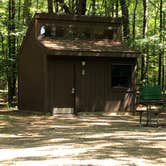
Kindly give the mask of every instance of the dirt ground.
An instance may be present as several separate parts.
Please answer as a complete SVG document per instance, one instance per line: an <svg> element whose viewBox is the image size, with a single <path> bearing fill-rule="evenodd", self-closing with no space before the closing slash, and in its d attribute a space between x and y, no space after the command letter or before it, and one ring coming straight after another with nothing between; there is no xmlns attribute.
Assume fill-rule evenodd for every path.
<svg viewBox="0 0 166 166"><path fill-rule="evenodd" d="M162 125L158 127L147 127L139 128L139 117L131 115L118 115L114 116L92 115L88 114L84 115L73 116L69 115L53 116L24 113L17 111L0 111L0 165L4 166L8 165L29 166L38 165L43 166L47 166L51 165L56 166L64 166L62 165L72 166L76 165L79 166L83 165L90 166L124 166L128 165L135 166L141 166L145 165L152 166L164 166L166 162L166 126ZM161 117L161 121L165 123L165 117Z"/></svg>

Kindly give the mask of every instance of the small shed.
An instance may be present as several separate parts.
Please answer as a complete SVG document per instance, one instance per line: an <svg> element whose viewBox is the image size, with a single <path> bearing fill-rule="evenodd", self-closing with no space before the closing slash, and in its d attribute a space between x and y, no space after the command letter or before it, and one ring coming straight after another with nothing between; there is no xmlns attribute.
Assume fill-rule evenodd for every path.
<svg viewBox="0 0 166 166"><path fill-rule="evenodd" d="M96 16L77 16L40 13L35 15L23 41L19 54L19 77L18 81L19 91L18 95L19 103L19 109L24 110L52 112L56 113L71 112L84 112L107 111L105 112L133 111L134 107L135 99L136 71L137 57L139 53L122 44L122 20L119 18L104 17Z"/></svg>

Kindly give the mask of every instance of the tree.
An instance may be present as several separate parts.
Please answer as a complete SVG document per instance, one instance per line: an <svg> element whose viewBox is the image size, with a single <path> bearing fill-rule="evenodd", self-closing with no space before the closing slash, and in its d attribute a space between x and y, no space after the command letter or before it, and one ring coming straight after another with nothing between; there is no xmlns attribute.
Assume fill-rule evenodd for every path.
<svg viewBox="0 0 166 166"><path fill-rule="evenodd" d="M85 15L86 11L86 6L87 0L76 0L76 14L81 15Z"/></svg>
<svg viewBox="0 0 166 166"><path fill-rule="evenodd" d="M129 23L129 13L127 5L126 0L120 0L121 9L122 11L123 23L123 27L124 39L129 39L130 30Z"/></svg>
<svg viewBox="0 0 166 166"><path fill-rule="evenodd" d="M62 14L95 15L121 17L123 18L123 34L125 41L130 41L131 45L139 48L142 52L143 56L138 60L140 68L139 72L140 80L148 79L149 84L158 84L164 86L165 78L165 63L164 59L165 53L165 37L166 31L164 26L166 9L166 1L160 0L144 0L140 1L136 0L71 0L19 0L9 0L7 1L0 1L0 74L0 81L5 79L8 84L8 88L9 102L13 102L12 101L16 93L17 83L16 85L17 73L17 51L21 43L26 30L35 12L46 12L54 14ZM132 38L134 40L130 40L130 30L131 28Z"/></svg>
<svg viewBox="0 0 166 166"><path fill-rule="evenodd" d="M148 66L148 60L149 58L147 52L147 42L143 49L143 53L144 52L142 55L141 62L141 81L145 80L147 76L146 77ZM142 37L144 40L147 34L148 20L147 21L148 17L148 0L143 0L143 24L142 33Z"/></svg>
<svg viewBox="0 0 166 166"><path fill-rule="evenodd" d="M64 1L65 0L55 0L55 4L54 2L55 6L55 12L58 13L59 11L59 7L61 7L61 11L63 11L64 10L66 14L71 14L69 7L68 7ZM49 6L48 7L49 9Z"/></svg>
<svg viewBox="0 0 166 166"><path fill-rule="evenodd" d="M92 6L92 15L95 15L96 13L96 0L91 0Z"/></svg>
<svg viewBox="0 0 166 166"><path fill-rule="evenodd" d="M15 17L16 11L15 4L15 0L9 0L8 7L8 12L9 10L8 17L8 71L7 75L8 81L8 101L10 105L13 101L13 98L16 94L16 39L14 34L15 32Z"/></svg>
<svg viewBox="0 0 166 166"><path fill-rule="evenodd" d="M53 1L51 0L47 0L48 4L48 13L53 13Z"/></svg>
<svg viewBox="0 0 166 166"><path fill-rule="evenodd" d="M28 26L29 26L31 19L31 14L30 10L31 4L31 0L24 0L23 8L23 12L24 24Z"/></svg>
<svg viewBox="0 0 166 166"><path fill-rule="evenodd" d="M161 47L159 50L159 58L158 67L159 65L158 72L158 85L161 85L161 81L162 71L162 67L164 67L162 62L163 58L163 50ZM162 40L163 36L162 38L163 24L163 15L162 10L163 6L163 2L164 1L160 0L160 24L159 28L160 38L160 43L162 43ZM164 74L163 76L164 79ZM164 71L162 72L164 73Z"/></svg>
<svg viewBox="0 0 166 166"><path fill-rule="evenodd" d="M118 15L118 11L119 5L118 0L116 0L116 10L115 14L116 12L116 17L118 17L119 13Z"/></svg>
<svg viewBox="0 0 166 166"><path fill-rule="evenodd" d="M135 40L135 34L136 36L135 31L136 17L136 12L138 4L138 0L135 0L135 4L133 14L132 28L132 32L133 40Z"/></svg>

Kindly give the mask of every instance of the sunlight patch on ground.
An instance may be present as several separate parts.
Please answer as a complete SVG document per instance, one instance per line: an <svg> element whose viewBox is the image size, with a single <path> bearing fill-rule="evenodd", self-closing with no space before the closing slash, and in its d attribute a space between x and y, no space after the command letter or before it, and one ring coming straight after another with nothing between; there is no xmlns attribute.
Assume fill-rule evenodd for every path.
<svg viewBox="0 0 166 166"><path fill-rule="evenodd" d="M41 136L38 134L30 133L18 134L20 133L16 134L0 134L0 135L1 140L3 138L25 138L26 137L30 138L33 137L31 138L35 137L36 138Z"/></svg>
<svg viewBox="0 0 166 166"><path fill-rule="evenodd" d="M111 147L118 146L123 146L119 144L120 145L106 142L108 143L101 143L94 146L88 147L87 146L83 147L77 148L71 145L72 146L63 146L63 145L36 147L32 148L12 149L0 149L0 163L12 163L12 165L21 165L25 166L38 165L42 166L47 165L85 165L104 166L108 166L111 162L111 166L118 165L129 165L133 165L134 164L138 166L142 166L146 164L148 165L148 164L148 160L139 158L130 157L127 153L123 152L115 151L114 149L114 153L110 154L112 158L95 159L96 157L94 153L94 155L87 156L86 159L84 159L80 160L76 157L82 154L89 153L91 150L92 154L93 154L93 149L94 151L97 149L105 148L109 146ZM154 166L158 165L155 161L154 163L155 164L151 163L149 165ZM42 158L37 160L36 159L36 158ZM163 161L164 163L164 158Z"/></svg>
<svg viewBox="0 0 166 166"><path fill-rule="evenodd" d="M165 128L161 127L158 128L150 127L139 128L139 117L122 117L118 116L112 117L79 117L75 118L53 117L30 117L28 116L23 118L19 115L17 121L15 120L8 124L4 124L4 126L1 130L0 135L0 166L8 165L25 166L31 166L35 165L46 166L53 165L79 166L83 165L85 166L89 165L94 166L124 166L128 165L145 166L165 166L166 160L166 135ZM10 119L5 120L10 122Z"/></svg>
<svg viewBox="0 0 166 166"><path fill-rule="evenodd" d="M84 166L82 165L86 166L90 165L93 166L110 166L108 165L114 166L118 166L126 163L122 161L117 161L112 159L104 160L95 159L87 160L76 160L68 158L58 158L60 159L55 159L39 161L21 161L14 163L16 164L12 163L16 166L34 166L32 165L37 166L37 165L44 166L73 166L77 165L78 166ZM142 166L141 164L140 166Z"/></svg>
<svg viewBox="0 0 166 166"><path fill-rule="evenodd" d="M107 166L111 164L111 166L126 165L131 165L135 164L138 166L142 166L146 163L148 163L149 162L144 159L132 158L120 156L116 156L116 159L82 159L84 160L73 159L73 157L71 156L81 153L85 152L85 149L81 148L74 149L70 149L70 147L64 147L58 148L54 150L52 148L54 147L46 147L31 148L23 149L3 149L3 153L2 154L0 150L1 157L0 155L0 160L1 162L5 162L5 160L9 160L6 163L12 163L12 165L21 166L27 166L38 165L42 166L51 165L86 165L103 166ZM42 157L41 160L36 161L38 160L34 159L37 157ZM150 164L151 166L156 165L156 163L152 164ZM91 157L93 156L88 156Z"/></svg>
<svg viewBox="0 0 166 166"><path fill-rule="evenodd" d="M0 162L4 160L10 160L18 158L35 157L47 156L54 157L63 157L67 155L75 155L86 152L86 149L84 148L79 148L75 149L70 146L46 146L42 147L29 148L17 149L0 149Z"/></svg>
<svg viewBox="0 0 166 166"><path fill-rule="evenodd" d="M23 137L18 135L13 134L0 134L0 138L18 138Z"/></svg>
<svg viewBox="0 0 166 166"><path fill-rule="evenodd" d="M111 132L110 130L110 133L100 133L94 134L83 136L81 137L86 138L101 138L105 137L114 138L129 139L133 139L135 140L139 139L139 141L152 140L166 140L166 133L153 133L137 132L125 131L115 132Z"/></svg>
<svg viewBox="0 0 166 166"><path fill-rule="evenodd" d="M15 166L38 166L36 165L45 166L56 166L54 165L61 166L89 166L87 165L96 166L124 166L128 165L134 166L132 165L139 166L144 166L146 165L151 166L155 166L158 164L154 163L150 163L146 160L145 159L131 158L119 158L118 160L114 159L89 159L81 160L69 158L54 158L56 159L38 160L34 160L36 159L17 161L13 161L7 162Z"/></svg>
<svg viewBox="0 0 166 166"><path fill-rule="evenodd" d="M54 138L56 139L51 139L47 141L51 143L56 143L66 141L68 141L72 139L62 138Z"/></svg>

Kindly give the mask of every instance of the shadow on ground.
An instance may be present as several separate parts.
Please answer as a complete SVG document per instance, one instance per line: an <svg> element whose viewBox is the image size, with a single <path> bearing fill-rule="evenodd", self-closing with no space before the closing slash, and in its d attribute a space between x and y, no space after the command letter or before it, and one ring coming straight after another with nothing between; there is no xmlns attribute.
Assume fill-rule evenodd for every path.
<svg viewBox="0 0 166 166"><path fill-rule="evenodd" d="M138 121L139 120L138 116L113 116L91 115L83 115L73 116L69 115L53 116L24 113L17 111L6 112L0 111L0 161L1 165L102 165L156 165L165 165L166 161L166 133L165 126L155 127L149 127L139 128Z"/></svg>

